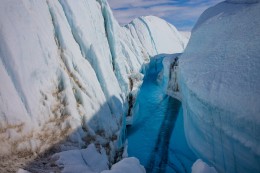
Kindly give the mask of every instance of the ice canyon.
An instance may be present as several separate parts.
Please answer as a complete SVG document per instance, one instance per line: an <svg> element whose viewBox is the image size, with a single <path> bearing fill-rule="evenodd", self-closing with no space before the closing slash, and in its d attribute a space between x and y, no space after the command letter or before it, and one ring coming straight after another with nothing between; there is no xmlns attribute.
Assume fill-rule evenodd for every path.
<svg viewBox="0 0 260 173"><path fill-rule="evenodd" d="M107 0L44 0L40 1L28 0L2 0L0 7L0 172L39 173L55 172L72 173L177 173L181 172L206 173L224 172L229 173L260 173L260 31L260 0L226 0L206 10L201 16L192 30L190 38L162 19L154 16L145 16L137 18L125 26L120 26L114 17Z"/></svg>

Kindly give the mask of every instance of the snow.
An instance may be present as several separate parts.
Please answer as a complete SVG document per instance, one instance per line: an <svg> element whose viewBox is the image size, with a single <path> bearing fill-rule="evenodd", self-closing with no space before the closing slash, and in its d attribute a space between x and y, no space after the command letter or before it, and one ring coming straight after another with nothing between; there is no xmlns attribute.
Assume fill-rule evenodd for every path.
<svg viewBox="0 0 260 173"><path fill-rule="evenodd" d="M100 172L103 173L123 173L121 172L128 173L144 173L146 172L143 166L139 163L138 159L137 159L133 157L128 157L130 158L126 158L120 161L112 166L111 170L107 170Z"/></svg>
<svg viewBox="0 0 260 173"><path fill-rule="evenodd" d="M190 173L217 173L217 171L213 168L215 167L211 167L204 162L200 159L199 159L193 164L192 168L192 172Z"/></svg>
<svg viewBox="0 0 260 173"><path fill-rule="evenodd" d="M199 158L214 166L218 172L260 172L259 162L260 158L260 121L259 117L260 111L260 59L259 55L260 35L259 29L260 25L260 3L253 4L243 3L239 0L240 4L224 2L206 10L202 15L193 29L191 38L186 49L179 60L178 81L180 88L183 102L184 114L184 124L185 134L189 145Z"/></svg>
<svg viewBox="0 0 260 173"><path fill-rule="evenodd" d="M91 143L86 149L76 150L71 150L58 153L52 156L52 158L59 167L62 168L62 173L69 173L73 172L82 173L98 173L104 170L108 169L108 159L105 152L104 148L99 149L102 151L98 152L96 149L95 145Z"/></svg>

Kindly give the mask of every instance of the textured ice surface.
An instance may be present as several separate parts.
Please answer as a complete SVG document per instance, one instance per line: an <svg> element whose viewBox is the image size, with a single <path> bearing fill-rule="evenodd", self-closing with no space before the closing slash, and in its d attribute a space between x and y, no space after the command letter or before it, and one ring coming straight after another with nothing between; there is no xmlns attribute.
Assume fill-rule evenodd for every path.
<svg viewBox="0 0 260 173"><path fill-rule="evenodd" d="M58 1L45 1L38 3L34 3L24 0L16 3L9 1L3 1L1 7L1 41L0 45L1 55L1 91L1 128L4 132L1 142L1 153L7 152L8 153L13 145L9 145L10 139L17 148L12 148L12 152L19 151L26 151L41 152L45 148L57 142L67 135L72 134L71 140L78 143L84 135L82 127L91 135L94 135L96 131L105 130L107 133L103 137L107 138L120 129L120 119L123 113L122 106L123 101L121 96L122 94L117 80L112 70L112 65L107 60L109 57L109 47L106 41L105 30L103 24L103 18L97 2L93 1L88 1L88 3L93 5L92 11L96 13L98 22L95 30L99 29L104 32L92 33L92 36L97 36L98 38L94 40L89 39L86 43L79 39L73 32L76 29L71 25L70 20L66 14L69 9L65 9ZM86 53L82 46L87 47L88 43L92 44L93 50L95 46L107 52L107 55L99 56L103 58L104 63L99 63L98 67L93 65L93 62L86 58ZM84 18L85 23L78 27L77 33L81 33L79 28L83 29L89 22L94 21L94 17ZM75 17L75 23L84 19ZM84 1L78 1L69 7L77 4ZM74 14L71 8L70 15ZM93 32L90 28L88 32ZM30 139L25 141L22 139Z"/></svg>
<svg viewBox="0 0 260 173"><path fill-rule="evenodd" d="M138 42L144 47L146 52L151 56L154 56L158 54L164 53L168 53L170 54L175 53L179 53L183 52L184 48L185 48L188 41L188 38L183 36L179 32L175 27L163 20L157 17L153 16L147 16L145 17L140 17L136 19L134 19L131 23L126 26L130 31L130 32L137 42Z"/></svg>
<svg viewBox="0 0 260 173"><path fill-rule="evenodd" d="M260 43L260 4L243 4L241 0L239 4L223 2L205 11L202 15L193 29L190 41L185 51L180 58L178 78L182 95L184 112L184 119L185 133L189 145L197 155L209 164L214 166L220 172L238 173L247 172L260 172L260 90L260 51L259 47Z"/></svg>

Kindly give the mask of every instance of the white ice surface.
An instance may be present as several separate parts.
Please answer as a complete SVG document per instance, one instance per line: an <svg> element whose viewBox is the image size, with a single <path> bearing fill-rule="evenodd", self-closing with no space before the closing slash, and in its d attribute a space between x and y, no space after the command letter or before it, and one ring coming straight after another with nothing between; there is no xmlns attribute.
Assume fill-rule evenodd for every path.
<svg viewBox="0 0 260 173"><path fill-rule="evenodd" d="M53 160L57 160L54 162L62 169L62 173L73 173L71 172L80 173L99 173L104 170L108 169L108 159L106 156L105 150L102 147L100 152L97 151L94 144L90 144L86 149L65 151L54 155L52 157Z"/></svg>
<svg viewBox="0 0 260 173"><path fill-rule="evenodd" d="M112 166L110 171L109 169L108 171L108 159L106 156L105 151L102 147L100 152L96 150L94 144L90 144L86 149L76 150L71 150L58 153L52 156L52 160L54 160L56 164L60 167L62 173L73 173L71 172L80 173L123 173L121 172L128 173L145 173L145 170L143 166L139 163L138 159L134 158L135 157L125 158Z"/></svg>
<svg viewBox="0 0 260 173"><path fill-rule="evenodd" d="M144 47L146 52L151 56L154 56L158 54L166 53L170 54L183 52L184 48L185 48L188 41L188 39L179 33L179 32L175 27L163 20L157 17L153 16L148 16L144 17L140 17L136 19L134 19L131 23L126 26L130 31L132 35L135 39L138 42Z"/></svg>
<svg viewBox="0 0 260 173"><path fill-rule="evenodd" d="M192 172L190 173L217 173L217 171L213 168L215 167L211 167L204 162L200 159L199 159L193 164L192 168Z"/></svg>
<svg viewBox="0 0 260 173"><path fill-rule="evenodd" d="M103 173L144 173L146 172L144 167L139 163L138 159L137 159L133 157L128 157L130 158L125 158L119 162L113 165L111 169L112 170L107 170L100 172Z"/></svg>
<svg viewBox="0 0 260 173"><path fill-rule="evenodd" d="M246 172L260 172L260 89L260 51L259 47L260 43L260 3L248 4L242 2L238 4L223 2L205 11L202 15L193 29L191 37L187 47L179 61L179 70L178 79L183 99L185 135L191 148L197 155L208 163L212 164L219 172L239 173Z"/></svg>

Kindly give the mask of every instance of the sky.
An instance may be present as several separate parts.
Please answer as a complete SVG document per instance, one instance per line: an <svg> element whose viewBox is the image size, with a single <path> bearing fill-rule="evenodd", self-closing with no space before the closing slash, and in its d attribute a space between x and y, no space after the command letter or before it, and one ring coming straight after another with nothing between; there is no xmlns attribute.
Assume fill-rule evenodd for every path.
<svg viewBox="0 0 260 173"><path fill-rule="evenodd" d="M108 0L109 4L113 11L114 15L121 25L124 25L130 22L135 18L142 16L152 15L160 17L164 19L168 22L174 25L178 30L183 31L190 31L195 24L198 18L202 13L205 10L210 7L215 5L224 0Z"/></svg>

